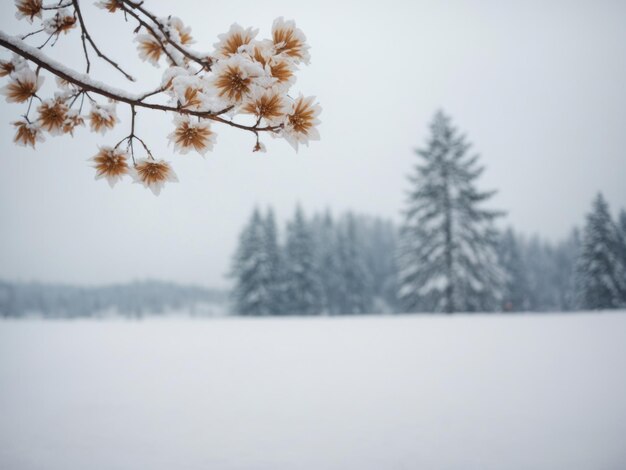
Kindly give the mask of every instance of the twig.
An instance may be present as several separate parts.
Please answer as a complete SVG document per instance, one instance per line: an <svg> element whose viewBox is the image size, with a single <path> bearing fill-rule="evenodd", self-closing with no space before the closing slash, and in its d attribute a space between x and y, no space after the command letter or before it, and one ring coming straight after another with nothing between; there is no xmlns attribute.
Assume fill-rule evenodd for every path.
<svg viewBox="0 0 626 470"><path fill-rule="evenodd" d="M134 9L136 9L142 13L153 22L167 39L169 43L186 57L191 60L199 64L203 69L211 70L212 62L211 58L201 58L190 52L190 51L179 44L171 38L169 31L157 17L142 6L143 2L136 2L129 0L120 0L125 4Z"/></svg>
<svg viewBox="0 0 626 470"><path fill-rule="evenodd" d="M125 76L129 80L134 82L135 78L123 70L117 63L101 52L91 37L86 27L79 4L79 0L72 0L72 3L76 12L82 32L83 48L84 48L87 61L87 72L89 72L89 62L85 42L85 38L99 57L107 62Z"/></svg>

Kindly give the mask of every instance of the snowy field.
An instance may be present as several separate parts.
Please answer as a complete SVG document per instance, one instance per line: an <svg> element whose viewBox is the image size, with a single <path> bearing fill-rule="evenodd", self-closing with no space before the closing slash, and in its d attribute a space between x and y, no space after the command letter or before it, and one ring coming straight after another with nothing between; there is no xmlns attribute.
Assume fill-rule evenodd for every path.
<svg viewBox="0 0 626 470"><path fill-rule="evenodd" d="M396 469L568 469L618 470L626 468L626 312L597 314L448 317L411 316L326 319L171 319L136 321L0 321L0 469L82 470L333 469L377 470Z"/></svg>

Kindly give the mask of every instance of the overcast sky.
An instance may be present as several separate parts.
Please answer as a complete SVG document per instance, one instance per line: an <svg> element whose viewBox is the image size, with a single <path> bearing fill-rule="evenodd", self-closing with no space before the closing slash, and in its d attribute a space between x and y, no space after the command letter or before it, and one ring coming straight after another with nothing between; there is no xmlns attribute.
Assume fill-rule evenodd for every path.
<svg viewBox="0 0 626 470"><path fill-rule="evenodd" d="M626 1L507 2L327 1L145 1L148 6L160 15L175 14L192 27L197 49L207 51L232 22L260 28L260 37L268 37L274 17L294 18L311 45L312 64L301 69L293 91L317 96L323 108L320 140L296 154L285 141L266 139L267 154L252 154L253 137L218 125L218 144L205 160L197 154L177 155L166 145L172 119L154 111L139 111L138 132L149 142L156 156L172 161L181 183L168 185L159 197L128 181L111 190L104 181L93 181L94 171L85 160L96 153L98 145L115 143L129 132L126 107L117 107L123 123L104 137L81 128L75 138L51 137L35 151L12 145L12 122L24 107L0 102L0 278L94 284L153 278L215 286L229 285L224 276L240 230L254 205L275 207L281 225L299 201L308 213L330 207L336 214L348 209L400 220L408 171L416 159L413 150L427 138L427 125L438 107L448 112L474 145L487 169L480 183L483 189L499 189L491 205L508 211L507 223L527 234L538 233L554 241L566 235L573 225L581 223L595 192L602 190L614 211L626 205ZM134 92L155 88L162 71L138 61L132 37L133 24L85 4L85 18L100 46L141 79ZM77 31L60 39L51 54L78 69L84 69ZM0 29L13 34L26 32L29 24L13 19L13 2L3 1L0 7ZM129 88L122 77L101 63L93 71L102 81Z"/></svg>

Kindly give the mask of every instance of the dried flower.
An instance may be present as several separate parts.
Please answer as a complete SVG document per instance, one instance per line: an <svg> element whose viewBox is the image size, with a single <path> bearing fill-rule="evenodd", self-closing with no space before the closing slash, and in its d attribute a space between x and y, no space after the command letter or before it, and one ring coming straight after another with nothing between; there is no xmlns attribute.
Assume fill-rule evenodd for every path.
<svg viewBox="0 0 626 470"><path fill-rule="evenodd" d="M105 178L110 186L113 187L117 182L121 180L124 175L129 174L128 156L126 152L121 150L105 146L103 146L95 156L90 159L94 162L94 167L96 170L95 180Z"/></svg>
<svg viewBox="0 0 626 470"><path fill-rule="evenodd" d="M107 11L111 13L115 13L119 7L120 8L121 8L121 4L120 0L101 0L103 1L98 1L94 4L98 7L102 9L106 9Z"/></svg>
<svg viewBox="0 0 626 470"><path fill-rule="evenodd" d="M35 149L35 142L43 142L45 139L39 125L35 123L31 123L26 120L18 121L12 123L16 128L16 133L13 141L19 145L25 146L29 145Z"/></svg>
<svg viewBox="0 0 626 470"><path fill-rule="evenodd" d="M295 72L296 68L291 59L278 55L273 55L273 48L268 47L267 43L262 43L254 46L251 55L253 59L269 71L269 75L274 79L273 85L279 85L287 88L292 84L295 79Z"/></svg>
<svg viewBox="0 0 626 470"><path fill-rule="evenodd" d="M20 56L14 53L10 61L0 61L0 77L4 77L9 75L21 69L28 68L28 63Z"/></svg>
<svg viewBox="0 0 626 470"><path fill-rule="evenodd" d="M100 132L103 134L108 130L113 128L117 121L114 105L108 105L94 104L89 114L90 126L93 131Z"/></svg>
<svg viewBox="0 0 626 470"><path fill-rule="evenodd" d="M6 101L20 103L24 102L36 94L44 79L28 68L24 68L17 70L11 74L11 81L4 87L0 91L2 94L6 95Z"/></svg>
<svg viewBox="0 0 626 470"><path fill-rule="evenodd" d="M283 95L276 89L270 89L266 90L260 89L255 89L250 99L244 103L241 109L242 113L255 115L258 118L266 119L269 123L276 124L283 120L287 111L287 104Z"/></svg>
<svg viewBox="0 0 626 470"><path fill-rule="evenodd" d="M185 89L183 107L186 108L195 108L199 107L202 103L201 96L201 90L196 88L189 87Z"/></svg>
<svg viewBox="0 0 626 470"><path fill-rule="evenodd" d="M302 61L308 65L310 58L308 51L309 47L306 43L306 38L302 31L296 27L294 20L286 21L282 17L278 17L274 22L272 28L272 36L276 54L283 54L291 58L297 62Z"/></svg>
<svg viewBox="0 0 626 470"><path fill-rule="evenodd" d="M29 22L33 23L32 22L34 17L36 16L40 18L42 17L41 10L42 12L42 0L15 0L15 5L17 9L16 16L17 19L27 18Z"/></svg>
<svg viewBox="0 0 626 470"><path fill-rule="evenodd" d="M155 37L150 34L140 34L135 37L135 39L138 43L137 49L138 47L139 56L143 61L147 61L156 66L157 66L163 52L161 44Z"/></svg>
<svg viewBox="0 0 626 470"><path fill-rule="evenodd" d="M85 124L83 116L79 114L78 110L69 110L66 114L66 118L63 124L62 131L67 134L68 132L72 137L75 128L79 126L83 126Z"/></svg>
<svg viewBox="0 0 626 470"><path fill-rule="evenodd" d="M258 32L258 29L248 28L245 29L235 22L231 26L228 32L223 34L218 35L219 42L214 44L216 51L216 56L222 58L226 58L239 52L240 47L250 44L256 36Z"/></svg>
<svg viewBox="0 0 626 470"><path fill-rule="evenodd" d="M292 107L287 117L285 127L282 133L285 139L293 146L296 151L298 150L298 144L301 143L308 146L309 140L319 140L319 131L314 127L321 122L316 118L321 112L321 108L318 104L314 104L315 97L304 97L301 95L292 103Z"/></svg>
<svg viewBox="0 0 626 470"><path fill-rule="evenodd" d="M232 104L241 102L251 91L253 86L253 80L264 75L263 69L258 64L247 59L240 55L234 55L231 58L218 62L215 68L215 79L214 84L220 97Z"/></svg>
<svg viewBox="0 0 626 470"><path fill-rule="evenodd" d="M0 77L4 77L9 75L10 74L15 71L15 67L13 63L10 61L0 61Z"/></svg>
<svg viewBox="0 0 626 470"><path fill-rule="evenodd" d="M75 26L76 22L76 17L70 13L68 9L63 8L63 9L58 10L56 14L51 18L47 19L43 21L43 27L45 32L51 35L55 34L58 35L62 32L67 33Z"/></svg>
<svg viewBox="0 0 626 470"><path fill-rule="evenodd" d="M169 17L166 22L170 30L170 35L172 35L174 40L177 40L180 44L185 45L191 44L194 42L191 33L191 28L185 26L181 19L177 17Z"/></svg>
<svg viewBox="0 0 626 470"><path fill-rule="evenodd" d="M62 133L64 123L66 119L68 108L64 101L58 100L45 100L38 108L39 117L38 122L43 129L53 135L58 135Z"/></svg>
<svg viewBox="0 0 626 470"><path fill-rule="evenodd" d="M130 173L136 183L139 183L150 189L154 194L158 196L165 182L178 182L178 178L169 164L169 163L163 160L142 160L137 162L137 163Z"/></svg>
<svg viewBox="0 0 626 470"><path fill-rule="evenodd" d="M186 116L177 116L174 121L176 128L168 137L174 145L174 149L185 155L189 150L193 149L203 156L207 151L212 150L215 143L215 133L211 131L209 122L205 120L195 121Z"/></svg>

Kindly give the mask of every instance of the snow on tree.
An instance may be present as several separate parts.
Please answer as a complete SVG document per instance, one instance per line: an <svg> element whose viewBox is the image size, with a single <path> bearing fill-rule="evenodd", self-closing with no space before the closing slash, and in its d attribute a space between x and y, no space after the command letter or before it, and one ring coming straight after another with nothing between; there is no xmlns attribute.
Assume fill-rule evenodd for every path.
<svg viewBox="0 0 626 470"><path fill-rule="evenodd" d="M217 138L213 124L224 124L255 136L253 151L266 151L259 135L266 134L283 138L297 150L300 144L307 145L312 140L319 140L318 126L321 108L313 98L291 92L298 66L309 63L309 49L304 34L293 22L278 18L273 22L270 39L257 39L258 30L233 24L227 33L220 34L211 54L194 51L191 29L175 16L160 17L147 9L144 1L124 0L103 0L94 3L101 9L136 24L134 31L139 58L158 67L165 61L166 65L160 84L138 94L111 87L94 78L91 69L93 54L131 81L136 80L104 51L93 38L83 15L83 2L79 0L64 0L43 5L42 0L15 0L16 17L37 25L34 30L20 37L0 32L0 46L14 53L11 59L0 59L0 77L8 77L8 84L0 90L8 102L22 104L25 108L22 118L12 123L16 130L15 144L34 147L48 136L74 133L88 122L92 131L104 133L114 128L120 120L117 105L127 106L129 134L116 143L102 146L91 160L96 170L96 179L105 178L111 186L129 176L158 195L165 183L179 181L169 161L156 159L146 142L139 135L137 114L140 110L164 112L173 118L173 129L168 137L176 152L185 153L191 150L203 154L212 149ZM60 48L70 30L79 30L85 61L85 72L80 73L51 58L44 51L45 46ZM56 78L56 87L45 89L44 76L47 72ZM252 116L254 124L250 125L234 118L244 115Z"/></svg>
<svg viewBox="0 0 626 470"><path fill-rule="evenodd" d="M287 226L287 232L285 250L285 287L286 309L289 314L312 315L321 313L323 306L323 288L321 283L316 249L313 234L300 206L297 206L293 219Z"/></svg>
<svg viewBox="0 0 626 470"><path fill-rule="evenodd" d="M342 277L338 253L338 248L337 225L334 221L331 213L327 210L323 215L315 215L312 220L311 225L313 234L316 241L315 245L317 250L317 262L323 294L322 299L322 312L329 315L345 313L340 310Z"/></svg>
<svg viewBox="0 0 626 470"><path fill-rule="evenodd" d="M269 304L268 309L271 314L278 315L284 313L286 300L285 298L284 285L285 280L284 263L281 248L279 244L277 228L273 209L269 208L263 224L264 225L263 236L263 244L261 248L265 254L264 275L267 287Z"/></svg>
<svg viewBox="0 0 626 470"><path fill-rule="evenodd" d="M497 255L498 234L493 223L502 212L484 209L482 205L492 197L494 191L481 192L476 187L476 181L485 169L478 165L478 155L467 154L470 146L452 125L448 117L439 110L430 126L431 134L426 148L416 151L420 159L409 179L412 187L408 194L399 250L399 300L405 311L443 311L449 313L457 311L490 311L499 307L503 274L498 266Z"/></svg>
<svg viewBox="0 0 626 470"><path fill-rule="evenodd" d="M587 309L611 309L626 305L626 269L621 258L621 246L622 240L617 226L611 218L609 207L602 194L598 193L593 203L591 212L587 216L586 223L583 231L581 252L577 265L580 301L580 307Z"/></svg>
<svg viewBox="0 0 626 470"><path fill-rule="evenodd" d="M554 287L557 291L558 311L570 311L578 308L576 288L576 261L581 245L579 232L577 229L573 229L570 236L556 246L554 252L554 261L556 272L553 282Z"/></svg>
<svg viewBox="0 0 626 470"><path fill-rule="evenodd" d="M521 311L530 309L530 293L528 277L528 270L522 255L522 251L517 236L510 227L501 236L498 249L499 262L505 274L502 298L502 308L506 311Z"/></svg>
<svg viewBox="0 0 626 470"><path fill-rule="evenodd" d="M372 286L370 274L367 269L366 261L362 243L358 236L356 222L353 214L347 213L345 225L338 233L338 255L341 277L339 299L340 311L344 314L367 313L372 311Z"/></svg>
<svg viewBox="0 0 626 470"><path fill-rule="evenodd" d="M397 306L397 269L395 256L397 240L397 229L390 221L377 218L356 216L359 237L364 255L368 273L370 273L372 293L375 297L375 307L378 311L393 312Z"/></svg>
<svg viewBox="0 0 626 470"><path fill-rule="evenodd" d="M618 227L621 239L620 243L621 249L620 249L622 256L622 263L626 268L626 210L622 209L619 214L618 219Z"/></svg>
<svg viewBox="0 0 626 470"><path fill-rule="evenodd" d="M231 275L235 280L235 285L232 292L234 311L241 315L271 315L275 313L273 309L274 305L273 291L268 281L272 275L272 267L266 250L267 242L266 224L263 220L258 209L255 209L252 214L248 223L241 233L237 250L234 256Z"/></svg>

